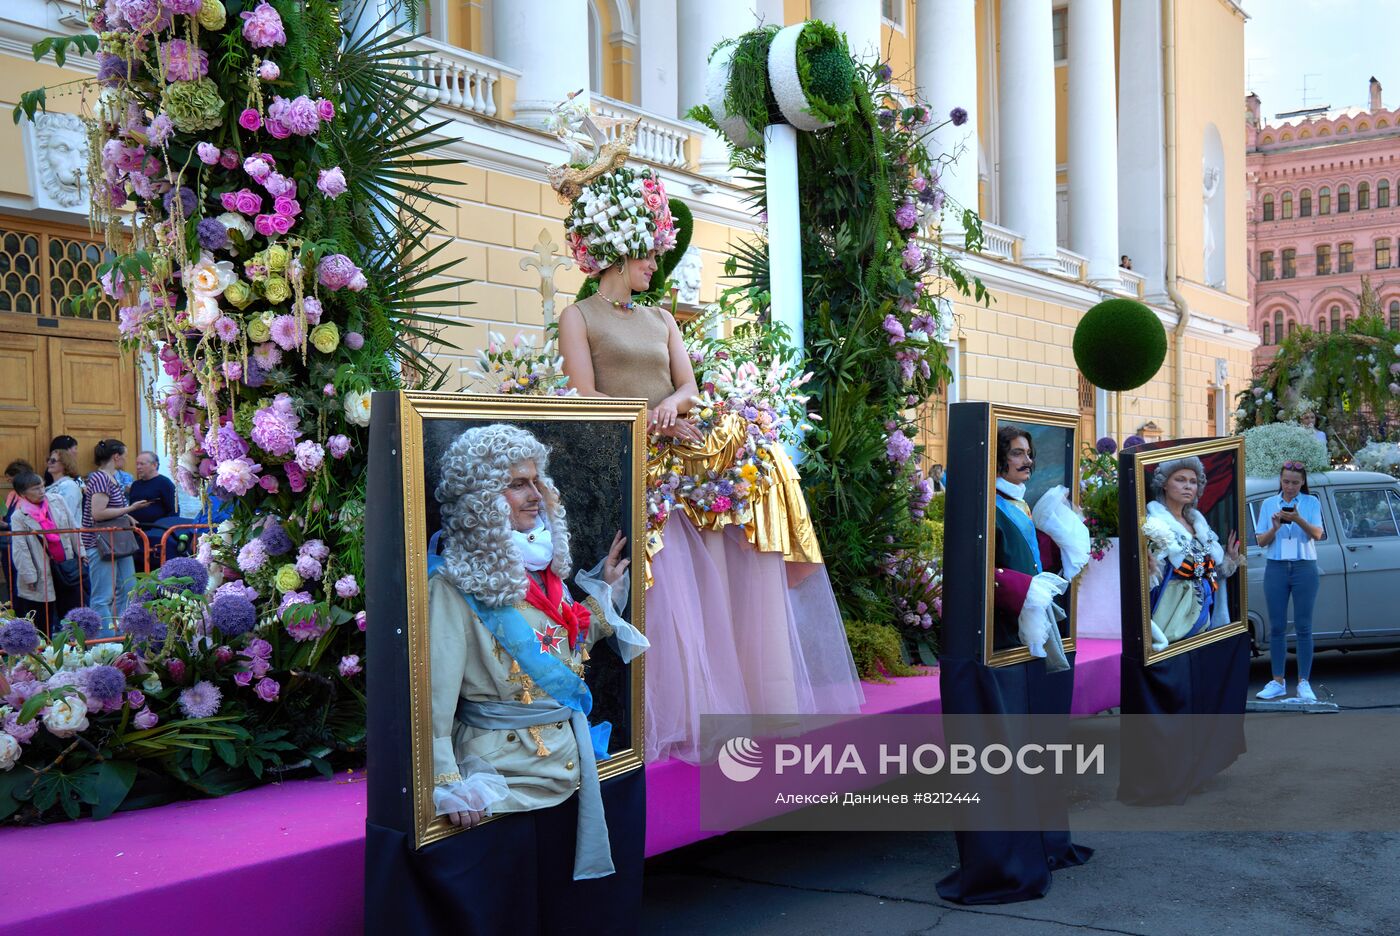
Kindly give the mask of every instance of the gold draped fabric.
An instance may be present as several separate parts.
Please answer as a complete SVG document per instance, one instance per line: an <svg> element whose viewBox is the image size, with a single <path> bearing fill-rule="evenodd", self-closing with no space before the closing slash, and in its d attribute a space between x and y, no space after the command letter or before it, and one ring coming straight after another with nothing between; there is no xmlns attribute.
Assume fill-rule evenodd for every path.
<svg viewBox="0 0 1400 936"><path fill-rule="evenodd" d="M700 530L720 530L729 525L741 525L748 541L760 551L782 553L788 562L822 563L822 554L802 491L798 472L784 449L776 446L759 454L769 462L769 470L763 480L751 486L747 509L718 513L701 511L682 497L677 504ZM747 440L747 427L743 419L733 413L723 416L702 442L671 445L654 456L648 463L649 477L666 470L669 463L684 474L702 481L714 474L721 474L732 466ZM654 530L647 540L648 561L663 545L662 530ZM649 561L646 581L651 584Z"/></svg>

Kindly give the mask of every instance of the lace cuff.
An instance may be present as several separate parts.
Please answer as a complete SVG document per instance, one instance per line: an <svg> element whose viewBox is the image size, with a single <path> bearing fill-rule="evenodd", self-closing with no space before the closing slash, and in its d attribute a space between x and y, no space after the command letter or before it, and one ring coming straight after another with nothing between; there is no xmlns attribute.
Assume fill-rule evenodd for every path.
<svg viewBox="0 0 1400 936"><path fill-rule="evenodd" d="M1037 502L1032 512L1034 526L1049 537L1059 547L1063 577L1072 582L1088 562L1091 538L1087 526L1070 501L1068 491L1064 486L1056 486L1047 491Z"/></svg>
<svg viewBox="0 0 1400 936"><path fill-rule="evenodd" d="M1152 650L1159 652L1165 650L1169 643L1164 633L1157 623L1154 621L1150 623Z"/></svg>
<svg viewBox="0 0 1400 936"><path fill-rule="evenodd" d="M493 806L509 795L509 788L504 778L493 768L479 757L470 754L461 764L458 774L439 774L433 793L436 816L454 812L484 812L490 816Z"/></svg>
<svg viewBox="0 0 1400 936"><path fill-rule="evenodd" d="M1068 588L1068 580L1054 573L1043 572L1033 577L1028 587L1025 601L1018 619L1018 635L1033 657L1043 658L1047 655L1046 646L1053 636L1058 637L1058 621L1064 617L1064 612L1054 604L1054 598L1064 593Z"/></svg>
<svg viewBox="0 0 1400 936"><path fill-rule="evenodd" d="M629 663L649 647L649 641L642 633L621 617L620 612L626 605L630 581L630 571L626 572L610 586L601 578L605 559L600 561L591 570L577 572L574 581L601 606L607 624L611 627L619 655L625 663Z"/></svg>

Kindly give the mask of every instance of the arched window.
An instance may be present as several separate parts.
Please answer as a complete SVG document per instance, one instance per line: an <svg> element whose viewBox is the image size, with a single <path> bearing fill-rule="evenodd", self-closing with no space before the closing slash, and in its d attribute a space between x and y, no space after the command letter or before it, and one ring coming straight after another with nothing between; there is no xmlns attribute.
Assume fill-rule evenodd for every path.
<svg viewBox="0 0 1400 936"><path fill-rule="evenodd" d="M1262 327L1262 341L1263 345L1268 346L1272 344L1271 335L1271 326L1269 322L1265 321Z"/></svg>
<svg viewBox="0 0 1400 936"><path fill-rule="evenodd" d="M1327 215L1331 213L1331 192L1330 187L1325 186L1319 189L1318 198L1318 215Z"/></svg>
<svg viewBox="0 0 1400 936"><path fill-rule="evenodd" d="M1310 217L1312 214L1312 193L1310 189L1304 189L1300 192L1299 211L1300 217Z"/></svg>
<svg viewBox="0 0 1400 936"><path fill-rule="evenodd" d="M1329 311L1331 330L1335 332L1341 330L1341 313L1339 305L1332 305Z"/></svg>
<svg viewBox="0 0 1400 936"><path fill-rule="evenodd" d="M1320 334L1324 334L1328 332L1327 323L1327 319L1325 315L1319 316L1317 326L1317 330Z"/></svg>
<svg viewBox="0 0 1400 936"><path fill-rule="evenodd" d="M1274 311L1274 330L1276 340L1281 343L1284 335L1283 312L1281 309Z"/></svg>
<svg viewBox="0 0 1400 936"><path fill-rule="evenodd" d="M1263 198L1263 206L1262 221L1271 221L1275 220L1275 200L1273 194L1266 194Z"/></svg>
<svg viewBox="0 0 1400 936"><path fill-rule="evenodd" d="M1400 301L1392 300L1389 306L1388 327L1392 330L1400 331Z"/></svg>
<svg viewBox="0 0 1400 936"><path fill-rule="evenodd" d="M1343 183L1338 190L1338 213L1346 213L1350 211L1350 200L1351 194L1349 185Z"/></svg>
<svg viewBox="0 0 1400 936"><path fill-rule="evenodd" d="M1330 245L1324 244L1320 244L1316 246L1315 259L1315 275L1329 275L1331 272L1331 250Z"/></svg>
<svg viewBox="0 0 1400 936"><path fill-rule="evenodd" d="M602 94L604 89L604 77L605 45L599 14L593 3L589 2L587 6L588 25L589 75L590 91L596 94Z"/></svg>
<svg viewBox="0 0 1400 936"><path fill-rule="evenodd" d="M1357 185L1357 211L1370 209L1370 188L1369 183L1363 181Z"/></svg>
<svg viewBox="0 0 1400 936"><path fill-rule="evenodd" d="M1377 195L1377 208L1386 208L1390 206L1390 184L1388 179L1380 179L1377 184L1376 197Z"/></svg>
<svg viewBox="0 0 1400 936"><path fill-rule="evenodd" d="M1284 220L1292 219L1293 215L1293 192L1287 191L1281 195L1281 215Z"/></svg>

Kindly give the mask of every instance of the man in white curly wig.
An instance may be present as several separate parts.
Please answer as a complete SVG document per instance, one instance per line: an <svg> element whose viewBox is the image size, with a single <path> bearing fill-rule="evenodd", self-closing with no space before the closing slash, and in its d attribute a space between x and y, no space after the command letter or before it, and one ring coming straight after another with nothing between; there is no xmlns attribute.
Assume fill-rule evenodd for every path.
<svg viewBox="0 0 1400 936"><path fill-rule="evenodd" d="M474 827L488 815L509 814L507 822L546 824L558 810L577 811L574 878L582 880L614 873L594 756L606 757L607 725L588 725L592 697L582 676L592 642L613 635L625 662L646 647L646 639L619 616L626 603L628 559L621 558L626 541L619 531L605 560L574 579L591 597L576 604L564 582L571 572L570 539L561 497L548 472L550 450L528 432L509 424L491 424L461 432L441 459L441 480L434 493L442 509L442 561L431 561L429 625L436 812L458 826ZM534 833L522 828L509 831L511 841L535 841Z"/></svg>

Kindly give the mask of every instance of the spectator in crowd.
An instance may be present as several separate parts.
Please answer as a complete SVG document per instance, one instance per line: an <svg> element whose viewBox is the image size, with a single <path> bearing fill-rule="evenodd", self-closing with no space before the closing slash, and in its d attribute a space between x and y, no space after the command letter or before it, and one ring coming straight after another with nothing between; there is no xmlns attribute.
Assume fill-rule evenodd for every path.
<svg viewBox="0 0 1400 936"><path fill-rule="evenodd" d="M73 457L73 465L77 465L79 442L72 435L58 435L51 440L48 450L51 453L59 450L68 452ZM46 486L51 485L55 479L51 472L46 469L43 480ZM70 476L80 481L76 467L75 467Z"/></svg>
<svg viewBox="0 0 1400 936"><path fill-rule="evenodd" d="M34 469L30 463L22 459L17 459L8 464L5 470L6 480L12 484L15 478L19 475L26 472L32 473ZM20 497L12 490L6 494L4 514L4 520L0 522L0 529L9 529L9 522Z"/></svg>
<svg viewBox="0 0 1400 936"><path fill-rule="evenodd" d="M1120 256L1120 268L1130 271L1133 269L1133 266L1131 257L1125 254Z"/></svg>
<svg viewBox="0 0 1400 936"><path fill-rule="evenodd" d="M1323 445L1325 450L1327 447L1327 436L1325 432L1317 427L1317 417L1315 412L1309 409L1300 413L1298 417L1298 422L1302 427L1312 431L1314 435Z"/></svg>
<svg viewBox="0 0 1400 936"><path fill-rule="evenodd" d="M153 524L165 518L178 515L175 487L173 481L159 472L159 459L157 453L150 451L141 451L135 461L136 480L131 484L128 495L132 501L148 501L147 506L134 510L131 515L138 523L144 526Z"/></svg>
<svg viewBox="0 0 1400 936"><path fill-rule="evenodd" d="M76 526L82 515L83 492L78 473L76 456L67 449L55 449L50 452L47 462L46 476L50 479L47 483L48 492L57 495L63 499Z"/></svg>
<svg viewBox="0 0 1400 936"><path fill-rule="evenodd" d="M98 443L94 451L94 461L98 468L88 476L84 497L82 527L86 528L127 515L147 505L145 501L128 503L126 492L117 480L117 472L124 470L127 448L120 440L107 439ZM86 551L92 588L90 607L105 619L113 619L125 610L129 593L134 584L134 562L132 556L116 558L102 556L98 548L98 534L85 532L82 536Z"/></svg>
<svg viewBox="0 0 1400 936"><path fill-rule="evenodd" d="M13 602L15 611L22 615L32 613L35 624L49 631L70 609L79 605L78 568L83 552L78 534L53 532L74 529L77 525L62 497L53 493L46 493L42 478L31 471L18 474L12 481L13 492L19 497L12 519L14 533L35 534L12 537L12 561L14 572ZM69 584L65 584L57 564L69 562Z"/></svg>

